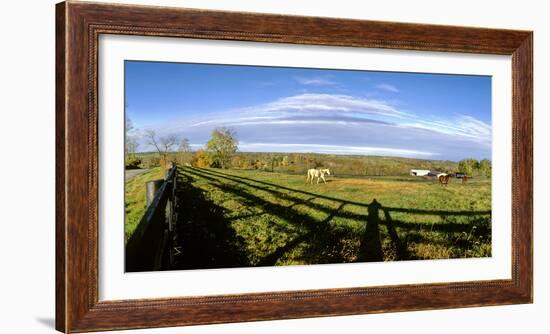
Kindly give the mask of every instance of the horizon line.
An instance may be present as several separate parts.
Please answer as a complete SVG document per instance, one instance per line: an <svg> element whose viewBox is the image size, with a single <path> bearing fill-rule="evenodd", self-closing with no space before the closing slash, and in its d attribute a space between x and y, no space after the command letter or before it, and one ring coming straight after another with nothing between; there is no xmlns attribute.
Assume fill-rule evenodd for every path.
<svg viewBox="0 0 550 334"><path fill-rule="evenodd" d="M484 158L466 157L458 160L446 159L440 159L417 157L413 157L390 155L363 154L343 153L334 153L312 152L289 152L267 151L242 151L240 150L234 153L237 154L312 154L316 155L337 156L364 157L391 158L404 159L417 160L436 161L440 161L457 163L461 161L461 160L472 159L479 161L483 160L487 160L492 161L492 158ZM158 154L158 151L138 151L140 152L135 152L135 154ZM200 150L206 151L201 148L197 149L193 149L187 153L195 153ZM182 152L174 151L168 151L167 154L176 154Z"/></svg>

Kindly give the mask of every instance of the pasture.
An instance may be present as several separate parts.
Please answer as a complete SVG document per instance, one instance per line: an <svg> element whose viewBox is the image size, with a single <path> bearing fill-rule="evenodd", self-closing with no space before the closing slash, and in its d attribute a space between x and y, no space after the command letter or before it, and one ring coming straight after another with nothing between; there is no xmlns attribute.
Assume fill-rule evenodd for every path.
<svg viewBox="0 0 550 334"><path fill-rule="evenodd" d="M256 170L180 167L178 178L178 212L176 269L184 269L350 262L486 257L491 255L491 184L489 178L477 177L462 185L458 179L451 179L448 186L442 187L434 181L418 177L339 177L337 173L326 177L327 184L306 184L306 176ZM147 178L150 172L137 177Z"/></svg>
<svg viewBox="0 0 550 334"><path fill-rule="evenodd" d="M161 179L164 177L164 172L161 167L156 167L146 171L139 171L139 173L131 173L133 174L138 174L130 179L128 177L128 171L125 173L127 174L125 184L125 241L127 241L137 226L145 212L147 207L146 204L145 183L152 180ZM134 170L129 170L133 172Z"/></svg>

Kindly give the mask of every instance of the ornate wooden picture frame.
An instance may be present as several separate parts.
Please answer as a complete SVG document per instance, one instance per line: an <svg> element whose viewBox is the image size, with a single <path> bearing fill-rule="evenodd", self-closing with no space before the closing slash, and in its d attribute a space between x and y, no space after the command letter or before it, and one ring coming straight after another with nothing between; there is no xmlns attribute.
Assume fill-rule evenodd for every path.
<svg viewBox="0 0 550 334"><path fill-rule="evenodd" d="M532 216L532 182L533 40L531 31L522 31L324 18L288 16L172 8L119 5L66 1L57 5L56 12L56 318L56 329L65 332L95 331L309 317L527 303L533 301ZM99 301L98 294L98 41L101 34L179 37L184 38L320 45L353 47L507 55L512 57L512 205L512 234L511 279L441 283L276 292L154 299Z"/></svg>

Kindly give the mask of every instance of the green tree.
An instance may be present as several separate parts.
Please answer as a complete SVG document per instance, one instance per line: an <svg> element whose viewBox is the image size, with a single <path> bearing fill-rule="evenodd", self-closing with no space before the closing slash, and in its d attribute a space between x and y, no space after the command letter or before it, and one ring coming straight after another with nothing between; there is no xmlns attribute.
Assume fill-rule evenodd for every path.
<svg viewBox="0 0 550 334"><path fill-rule="evenodd" d="M491 177L492 173L492 166L491 161L487 159L484 159L480 161L479 165L479 169L481 173L487 177Z"/></svg>
<svg viewBox="0 0 550 334"><path fill-rule="evenodd" d="M231 157L236 153L238 146L238 140L235 131L229 128L221 127L223 128L217 128L212 131L211 139L208 141L206 149L212 165L217 166L224 169L230 167Z"/></svg>
<svg viewBox="0 0 550 334"><path fill-rule="evenodd" d="M479 169L479 163L477 160L473 159L464 159L460 161L459 162L459 171L466 174L467 175L472 176L475 171Z"/></svg>

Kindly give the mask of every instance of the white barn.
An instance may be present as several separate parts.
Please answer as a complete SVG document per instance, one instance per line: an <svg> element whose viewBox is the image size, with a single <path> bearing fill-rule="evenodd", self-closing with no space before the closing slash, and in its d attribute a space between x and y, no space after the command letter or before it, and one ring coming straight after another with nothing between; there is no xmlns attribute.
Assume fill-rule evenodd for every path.
<svg viewBox="0 0 550 334"><path fill-rule="evenodd" d="M410 175L413 176L427 176L431 174L431 172L430 170L412 169L410 171Z"/></svg>

